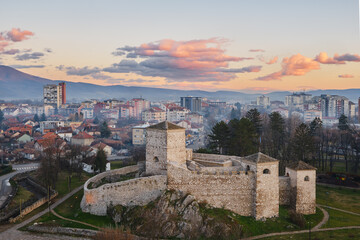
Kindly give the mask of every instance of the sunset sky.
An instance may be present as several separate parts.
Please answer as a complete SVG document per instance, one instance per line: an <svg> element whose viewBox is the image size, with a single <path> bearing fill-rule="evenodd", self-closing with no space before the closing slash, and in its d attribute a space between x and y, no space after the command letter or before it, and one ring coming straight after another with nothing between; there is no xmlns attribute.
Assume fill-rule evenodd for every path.
<svg viewBox="0 0 360 240"><path fill-rule="evenodd" d="M180 1L106 1L27 1L23 1L5 1L1 3L0 14L0 64L14 67L23 72L50 79L92 83L102 85L148 86L178 89L231 90L262 92L281 90L339 89L360 88L359 0L304 0L300 1L288 0Z"/></svg>

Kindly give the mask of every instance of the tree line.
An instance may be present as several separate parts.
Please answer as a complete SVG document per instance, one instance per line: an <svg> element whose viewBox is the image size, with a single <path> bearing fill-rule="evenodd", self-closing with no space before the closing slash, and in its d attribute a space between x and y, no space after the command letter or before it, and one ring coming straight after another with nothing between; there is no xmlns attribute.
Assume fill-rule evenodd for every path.
<svg viewBox="0 0 360 240"><path fill-rule="evenodd" d="M343 115L340 116L337 128L330 128L323 126L322 122L318 117L308 124L304 123L297 117L283 118L281 114L277 112L269 114L260 114L257 109L250 109L243 118L233 118L227 123L221 121L215 124L209 135L209 142L207 148L198 150L202 152L214 153L227 155L246 156L260 151L270 156L279 160L280 175L284 173L285 167L289 162L302 160L316 167L323 172L328 171L333 172L335 162L342 162L345 166L345 172L357 174L359 168L360 156L360 133L348 121L347 117ZM233 111L231 116L239 115Z"/></svg>

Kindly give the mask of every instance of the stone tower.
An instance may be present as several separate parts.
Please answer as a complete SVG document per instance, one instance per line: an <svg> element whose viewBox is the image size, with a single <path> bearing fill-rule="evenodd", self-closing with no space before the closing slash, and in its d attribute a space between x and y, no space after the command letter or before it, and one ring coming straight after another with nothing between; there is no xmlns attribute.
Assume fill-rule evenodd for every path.
<svg viewBox="0 0 360 240"><path fill-rule="evenodd" d="M167 162L171 161L181 165L186 165L186 157L185 134L185 129L167 121L165 121L158 124L151 126L146 129L146 173L152 175L167 175Z"/></svg>
<svg viewBox="0 0 360 240"><path fill-rule="evenodd" d="M316 168L309 165L302 161L294 163L285 168L286 175L290 177L290 184L291 188L290 199L290 205L294 208L297 213L306 214L312 214L316 213Z"/></svg>
<svg viewBox="0 0 360 240"><path fill-rule="evenodd" d="M243 161L248 164L247 169L254 171L256 175L255 180L254 187L255 185L254 198L254 210L253 215L257 220L260 219L272 217L277 217L279 214L279 188L278 167L279 161L264 154L260 152L243 158Z"/></svg>

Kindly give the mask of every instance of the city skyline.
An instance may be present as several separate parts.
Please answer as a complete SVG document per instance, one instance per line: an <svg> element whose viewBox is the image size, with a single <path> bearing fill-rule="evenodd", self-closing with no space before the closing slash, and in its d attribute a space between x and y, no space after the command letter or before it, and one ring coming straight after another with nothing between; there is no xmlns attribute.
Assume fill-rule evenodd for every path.
<svg viewBox="0 0 360 240"><path fill-rule="evenodd" d="M180 89L231 90L263 92L281 90L339 89L358 88L360 75L358 64L360 64L358 1L304 1L295 3L282 0L268 1L228 1L220 6L217 1L179 2L145 2L137 3L125 1L120 2L110 1L105 3L77 1L71 4L65 1L39 4L23 1L20 3L5 2L0 13L0 64L11 66L30 74L51 79L107 85L141 86Z"/></svg>

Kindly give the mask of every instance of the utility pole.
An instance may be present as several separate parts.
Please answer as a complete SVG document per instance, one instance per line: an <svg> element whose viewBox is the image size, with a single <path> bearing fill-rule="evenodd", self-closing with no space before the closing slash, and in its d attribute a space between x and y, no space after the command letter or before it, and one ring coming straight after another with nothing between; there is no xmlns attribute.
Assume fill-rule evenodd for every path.
<svg viewBox="0 0 360 240"><path fill-rule="evenodd" d="M48 214L50 217L50 187L48 184Z"/></svg>
<svg viewBox="0 0 360 240"><path fill-rule="evenodd" d="M21 216L21 211L22 207L21 200L20 198L20 211L19 216Z"/></svg>

